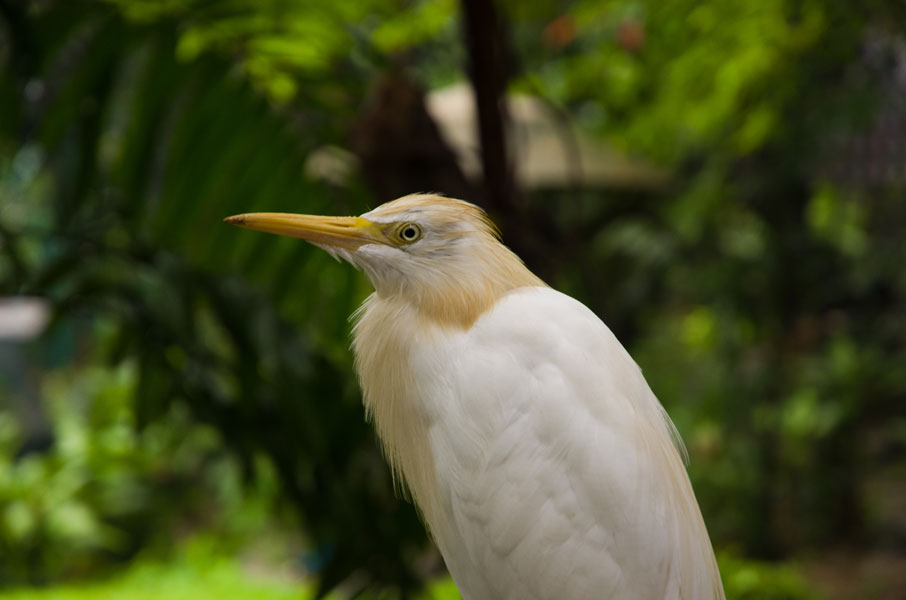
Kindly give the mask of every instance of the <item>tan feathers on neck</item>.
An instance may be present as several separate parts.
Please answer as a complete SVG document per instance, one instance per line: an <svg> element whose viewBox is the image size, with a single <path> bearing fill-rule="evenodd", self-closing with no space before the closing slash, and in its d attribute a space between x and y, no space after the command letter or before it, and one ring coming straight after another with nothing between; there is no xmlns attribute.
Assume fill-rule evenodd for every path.
<svg viewBox="0 0 906 600"><path fill-rule="evenodd" d="M468 329L501 298L515 288L546 285L525 267L515 254L495 240L484 249L472 277L445 281L439 285L406 287L393 294L372 294L354 315L353 348L367 415L374 423L396 483L408 489L428 524L436 521L438 500L433 458L428 438L427 425L410 364L413 340L431 335L432 330L455 328Z"/></svg>
<svg viewBox="0 0 906 600"><path fill-rule="evenodd" d="M425 422L417 409L416 383L408 364L411 348L411 341L417 326L410 321L417 321L411 307L397 301L384 301L375 293L370 296L355 315L357 319L353 332L353 345L356 367L362 389L367 418L373 422L396 483L402 491L408 489L427 522L431 522L436 510L435 475Z"/></svg>
<svg viewBox="0 0 906 600"><path fill-rule="evenodd" d="M476 267L477 273L458 279L451 279L425 289L414 289L408 300L420 316L441 327L457 327L468 329L481 315L492 307L500 298L513 289L532 286L545 286L544 282L528 270L517 256L500 243L495 243L485 248Z"/></svg>

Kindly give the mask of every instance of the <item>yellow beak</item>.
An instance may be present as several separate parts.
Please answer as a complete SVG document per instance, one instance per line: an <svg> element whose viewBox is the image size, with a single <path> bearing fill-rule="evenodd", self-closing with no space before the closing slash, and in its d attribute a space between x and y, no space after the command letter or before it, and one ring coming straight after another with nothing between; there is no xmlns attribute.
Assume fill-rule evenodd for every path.
<svg viewBox="0 0 906 600"><path fill-rule="evenodd" d="M223 219L227 223L254 230L299 238L314 243L349 249L355 249L367 243L381 243L386 244L387 240L380 228L374 223L362 217L332 217L283 213L250 213L231 216Z"/></svg>

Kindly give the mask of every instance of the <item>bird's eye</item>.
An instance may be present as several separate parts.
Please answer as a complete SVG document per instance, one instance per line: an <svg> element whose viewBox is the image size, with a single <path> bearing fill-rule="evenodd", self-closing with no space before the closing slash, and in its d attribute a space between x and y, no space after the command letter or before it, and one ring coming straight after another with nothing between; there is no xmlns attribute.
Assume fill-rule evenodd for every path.
<svg viewBox="0 0 906 600"><path fill-rule="evenodd" d="M405 223L398 229L398 235L401 241L405 243L412 243L420 239L423 235L423 231L421 227L414 223Z"/></svg>

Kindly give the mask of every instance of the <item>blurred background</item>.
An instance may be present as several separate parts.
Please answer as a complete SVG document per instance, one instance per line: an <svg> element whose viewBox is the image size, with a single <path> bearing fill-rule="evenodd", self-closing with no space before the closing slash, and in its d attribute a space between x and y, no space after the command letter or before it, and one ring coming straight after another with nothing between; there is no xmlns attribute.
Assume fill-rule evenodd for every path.
<svg viewBox="0 0 906 600"><path fill-rule="evenodd" d="M553 0L0 0L0 598L307 598L311 597L458 598L411 506L397 496L363 413L348 346L349 315L371 290L363 275L298 240L242 232L220 222L227 215L255 210L354 215L407 192L436 191L477 202L500 224L504 239L546 282L588 304L630 349L688 444L692 478L731 599L901 599L906 597L906 40L903 1Z"/></svg>

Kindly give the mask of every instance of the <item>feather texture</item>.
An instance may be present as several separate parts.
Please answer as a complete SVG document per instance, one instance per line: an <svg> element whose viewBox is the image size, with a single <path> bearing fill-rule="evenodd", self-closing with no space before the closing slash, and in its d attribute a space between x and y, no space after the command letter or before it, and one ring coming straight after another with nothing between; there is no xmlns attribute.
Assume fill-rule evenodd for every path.
<svg viewBox="0 0 906 600"><path fill-rule="evenodd" d="M370 409L381 437L394 437L395 462L421 508L464 599L522 598L707 599L724 597L708 537L666 415L642 377L642 373L604 324L581 303L548 288L526 287L510 291L468 329L453 330L419 320L416 310L371 297L355 331L358 362ZM392 362L404 385L386 390L410 390L399 409L407 414L382 414L378 404L388 401L372 383L387 376L369 369L387 369ZM373 349L382 322L395 324L394 343L381 349L379 358L362 356L360 348Z"/></svg>

